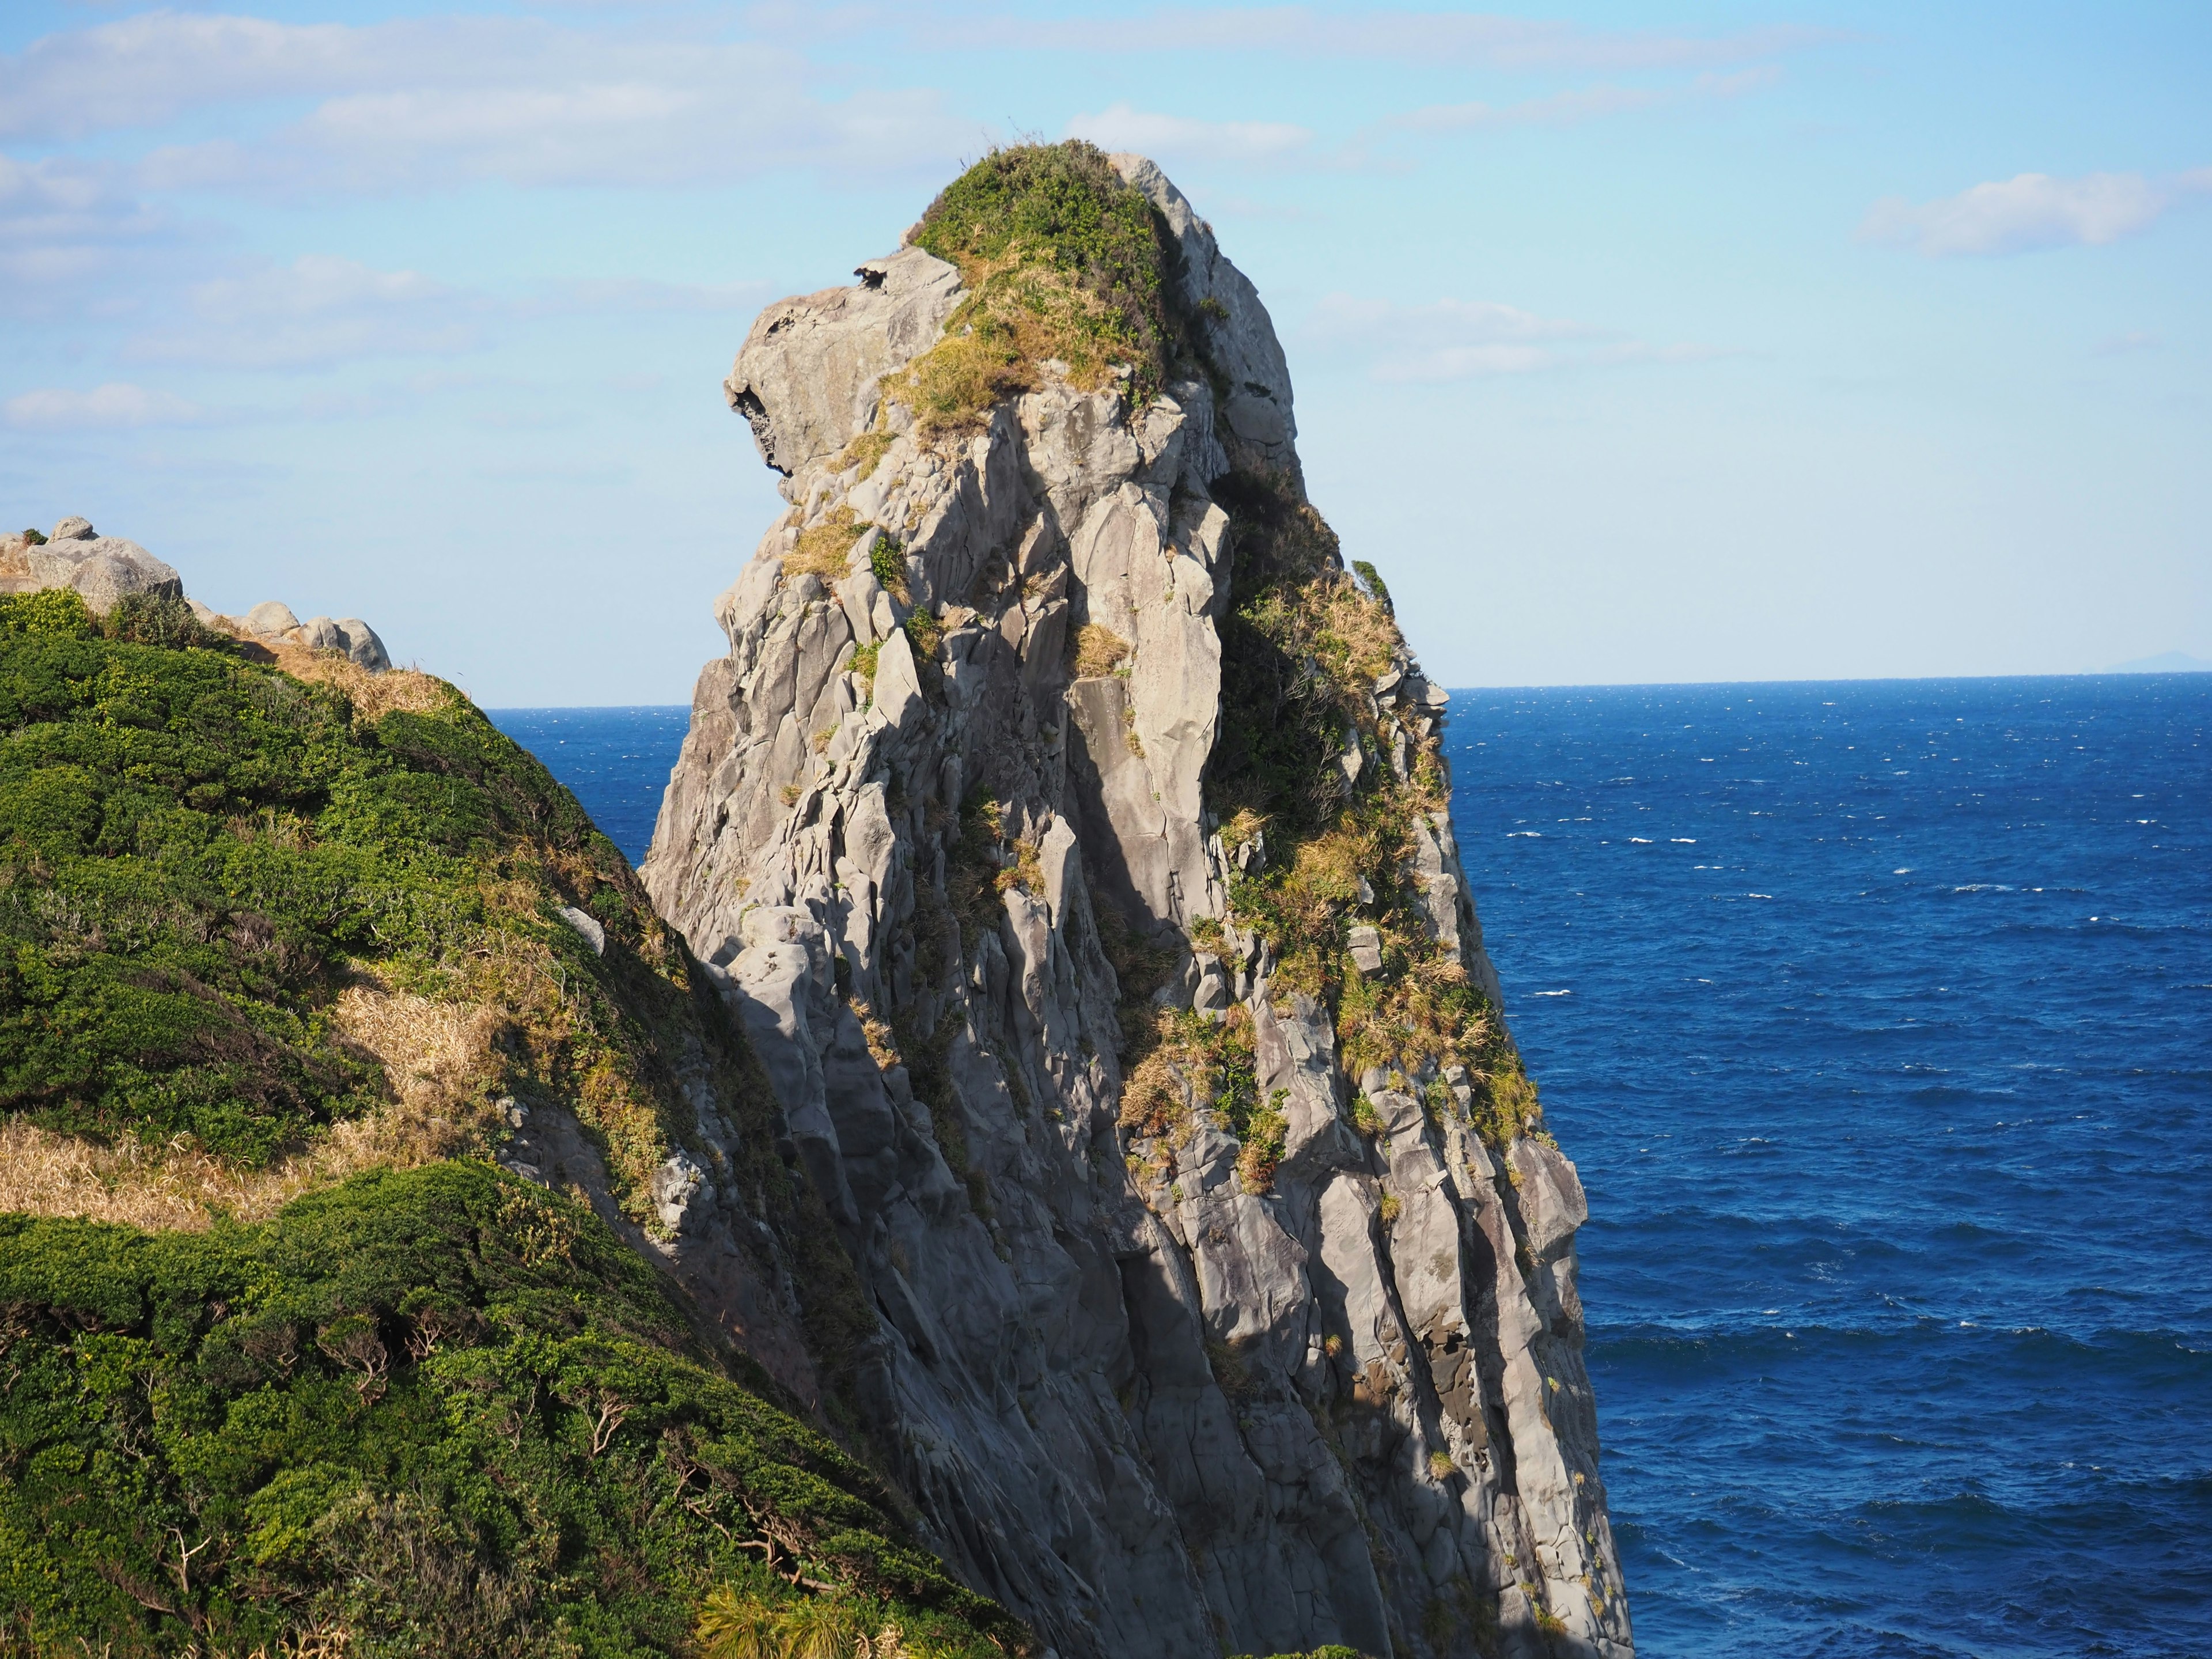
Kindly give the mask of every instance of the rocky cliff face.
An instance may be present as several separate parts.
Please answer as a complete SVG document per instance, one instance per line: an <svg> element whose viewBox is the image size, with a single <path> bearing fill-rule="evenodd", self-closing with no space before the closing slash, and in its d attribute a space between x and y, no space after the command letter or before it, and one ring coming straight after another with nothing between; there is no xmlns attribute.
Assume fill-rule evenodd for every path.
<svg viewBox="0 0 2212 1659"><path fill-rule="evenodd" d="M1150 161L1063 147L1041 154L1120 213L1136 191L1158 257L1152 362L1086 374L1074 356L1023 359L1020 325L975 301L1010 259L969 259L939 210L848 287L775 304L754 325L726 386L791 505L716 607L731 649L706 666L643 878L743 1018L781 1103L783 1154L819 1190L875 1316L842 1375L813 1375L757 1293L770 1364L872 1448L959 1574L1023 1616L1063 1659L1287 1652L1340 1642L1372 1655L1631 1653L1582 1345L1572 1236L1586 1212L1576 1172L1545 1133L1509 1037L1451 835L1437 732L1445 701L1410 659L1371 567L1356 580L1302 494L1288 371L1265 308L1183 198ZM662 1214L695 1279L756 1230L702 1168ZM985 391L953 408L933 388L1003 335Z"/></svg>

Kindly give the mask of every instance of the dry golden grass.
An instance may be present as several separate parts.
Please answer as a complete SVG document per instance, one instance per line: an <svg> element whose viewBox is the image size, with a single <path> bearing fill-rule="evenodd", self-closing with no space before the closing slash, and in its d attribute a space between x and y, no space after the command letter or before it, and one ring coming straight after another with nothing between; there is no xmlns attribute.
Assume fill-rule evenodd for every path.
<svg viewBox="0 0 2212 1659"><path fill-rule="evenodd" d="M861 1027L870 1054L879 1069L887 1070L903 1063L891 1027L878 1016L866 1000L853 999L850 1006Z"/></svg>
<svg viewBox="0 0 2212 1659"><path fill-rule="evenodd" d="M436 677L410 669L393 669L374 674L337 651L313 649L295 644L254 641L272 653L280 671L305 683L326 684L345 694L360 718L374 721L388 712L428 713L446 706L459 695L451 685Z"/></svg>
<svg viewBox="0 0 2212 1659"><path fill-rule="evenodd" d="M842 471L846 467L855 466L859 469L856 482L868 479L879 465L884 456L896 441L896 434L875 428L854 437L831 467L831 471Z"/></svg>
<svg viewBox="0 0 2212 1659"><path fill-rule="evenodd" d="M1076 638L1075 672L1078 678L1095 678L1112 673L1129 655L1132 648L1129 643L1099 623L1086 623L1079 629Z"/></svg>
<svg viewBox="0 0 2212 1659"><path fill-rule="evenodd" d="M834 583L848 574L851 549L868 526L860 521L849 507L840 505L817 524L800 531L793 550L783 558L782 571L786 578L811 574Z"/></svg>
<svg viewBox="0 0 2212 1659"><path fill-rule="evenodd" d="M247 1223L265 1218L302 1194L374 1167L412 1168L481 1145L491 1117L482 1088L493 1069L490 1039L497 1018L487 1008L438 1002L360 982L343 993L333 1012L343 1032L384 1061L396 1099L367 1117L336 1125L307 1150L259 1170L234 1165L192 1149L149 1147L130 1139L108 1148L16 1121L0 1125L0 1211L121 1223L153 1230L204 1231L219 1212Z"/></svg>

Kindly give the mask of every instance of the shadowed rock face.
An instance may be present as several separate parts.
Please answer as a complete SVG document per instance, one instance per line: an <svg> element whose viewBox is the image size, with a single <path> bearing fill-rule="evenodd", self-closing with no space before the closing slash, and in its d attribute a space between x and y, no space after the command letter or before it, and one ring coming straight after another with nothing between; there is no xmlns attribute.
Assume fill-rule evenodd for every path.
<svg viewBox="0 0 2212 1659"><path fill-rule="evenodd" d="M1053 381L997 409L975 437L923 445L896 404L883 413L893 441L872 467L844 463L877 412L873 380L930 346L960 295L957 271L915 246L861 268L862 284L774 305L753 328L726 386L793 505L716 606L731 650L705 667L643 878L744 1019L780 1097L792 1157L822 1190L880 1323L845 1395L956 1570L1026 1619L1062 1657L1206 1659L1345 1643L1370 1656L1632 1652L1602 1489L1575 1282L1574 1231L1587 1212L1572 1165L1544 1138L1486 1146L1462 1109L1427 1108L1393 1074L1344 1075L1328 1009L1275 984L1267 942L1224 928L1231 864L1200 787L1218 738L1233 536L1212 489L1235 468L1299 489L1289 374L1264 306L1154 165L1123 155L1113 166L1151 199L1172 237L1174 302L1206 319L1203 368L1145 406ZM1125 929L1181 964L1159 994L1214 1018L1241 1001L1251 1023L1261 1097L1281 1102L1286 1128L1271 1188L1239 1174L1239 1142L1204 1109L1139 1158L1121 1115L1124 994L1104 947ZM1447 818L1436 815L1404 874L1424 894L1431 939L1497 998ZM974 800L991 796L1023 860L1015 879L974 884ZM1442 702L1402 653L1376 692L1428 735ZM853 525L852 553L826 574L793 571L802 531ZM884 591L870 556L883 532L902 540L903 596ZM1105 629L1121 651L1110 672L1076 674L1084 629ZM926 606L942 633L919 662L907 617Z"/></svg>

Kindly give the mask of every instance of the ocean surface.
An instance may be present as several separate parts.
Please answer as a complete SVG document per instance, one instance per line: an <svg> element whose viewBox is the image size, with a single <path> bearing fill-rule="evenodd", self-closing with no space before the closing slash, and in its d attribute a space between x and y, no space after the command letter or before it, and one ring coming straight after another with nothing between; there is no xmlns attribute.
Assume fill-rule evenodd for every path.
<svg viewBox="0 0 2212 1659"><path fill-rule="evenodd" d="M1520 1043L1591 1200L1580 1252L1609 1495L1645 1659L1791 1656L2212 1656L2212 675L1455 692L1449 729L1459 842ZM686 716L684 709L495 712L495 720L545 758L634 860L641 856Z"/></svg>

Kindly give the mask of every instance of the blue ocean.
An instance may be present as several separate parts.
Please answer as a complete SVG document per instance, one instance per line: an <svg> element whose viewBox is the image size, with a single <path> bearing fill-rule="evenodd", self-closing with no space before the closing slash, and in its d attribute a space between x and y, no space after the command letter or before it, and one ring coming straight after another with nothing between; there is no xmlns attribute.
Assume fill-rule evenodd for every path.
<svg viewBox="0 0 2212 1659"><path fill-rule="evenodd" d="M2212 675L1455 692L1449 726L1457 831L1521 1045L1591 1199L1580 1249L1612 1513L1623 1545L1639 1652L1650 1659L1746 1656L2212 1656ZM494 720L547 761L634 860L643 856L685 709L498 712Z"/></svg>

